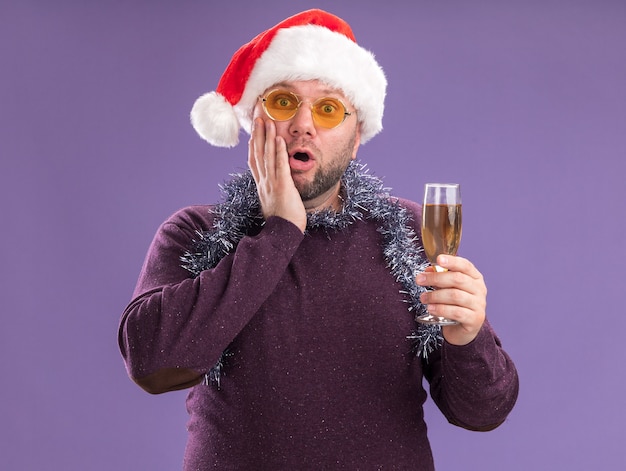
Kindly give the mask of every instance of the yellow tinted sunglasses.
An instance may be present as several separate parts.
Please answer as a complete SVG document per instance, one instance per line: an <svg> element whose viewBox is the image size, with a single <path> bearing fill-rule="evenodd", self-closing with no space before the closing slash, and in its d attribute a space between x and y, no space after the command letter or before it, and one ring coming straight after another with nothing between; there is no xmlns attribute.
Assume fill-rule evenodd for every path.
<svg viewBox="0 0 626 471"><path fill-rule="evenodd" d="M277 121L286 121L294 117L303 102L298 95L287 90L281 89L275 89L268 92L265 96L261 98L264 110L271 119ZM331 129L336 127L343 123L348 116L352 115L352 112L348 112L342 101L333 97L322 97L310 104L313 121L315 125L326 128Z"/></svg>

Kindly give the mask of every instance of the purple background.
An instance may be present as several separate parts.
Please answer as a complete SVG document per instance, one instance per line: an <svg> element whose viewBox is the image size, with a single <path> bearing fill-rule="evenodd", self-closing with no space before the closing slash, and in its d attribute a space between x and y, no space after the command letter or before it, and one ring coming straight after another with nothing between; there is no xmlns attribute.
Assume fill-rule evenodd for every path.
<svg viewBox="0 0 626 471"><path fill-rule="evenodd" d="M179 470L186 438L185 392L156 396L146 394L128 380L116 343L116 326L133 288L147 247L160 222L182 205L216 202L219 182L245 167L246 139L234 150L214 149L199 139L187 121L194 98L214 88L232 53L255 34L293 13L316 5L347 18L362 46L374 51L390 83L383 133L361 148L360 158L400 196L420 199L423 183L434 180L460 181L463 187L465 227L460 253L474 261L484 274L490 290L488 313L521 375L521 394L516 408L502 428L487 434L469 432L449 426L429 402L427 413L438 470L626 470L624 438L626 381L624 371L624 265L626 141L626 2L619 0L416 1L390 0L220 2L202 1L4 1L0 3L0 193L2 203L0 369L0 468L7 470Z"/></svg>

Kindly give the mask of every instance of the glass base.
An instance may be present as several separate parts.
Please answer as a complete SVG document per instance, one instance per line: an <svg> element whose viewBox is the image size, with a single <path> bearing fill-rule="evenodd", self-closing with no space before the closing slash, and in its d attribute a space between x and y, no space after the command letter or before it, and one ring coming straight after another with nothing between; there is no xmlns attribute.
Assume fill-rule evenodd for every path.
<svg viewBox="0 0 626 471"><path fill-rule="evenodd" d="M427 314L416 318L417 321L424 324L433 325L439 325L443 326L448 325L457 325L458 323L457 321L451 320L444 317L436 316L429 314Z"/></svg>

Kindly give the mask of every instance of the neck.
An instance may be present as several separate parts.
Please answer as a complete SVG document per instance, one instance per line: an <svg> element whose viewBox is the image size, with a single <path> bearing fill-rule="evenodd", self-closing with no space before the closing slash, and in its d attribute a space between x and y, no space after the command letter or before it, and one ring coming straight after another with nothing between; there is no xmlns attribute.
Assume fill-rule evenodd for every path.
<svg viewBox="0 0 626 471"><path fill-rule="evenodd" d="M339 212L343 206L343 201L340 194L341 190L341 183L337 182L331 189L314 199L303 201L304 206L307 213L310 213L326 209L331 209Z"/></svg>

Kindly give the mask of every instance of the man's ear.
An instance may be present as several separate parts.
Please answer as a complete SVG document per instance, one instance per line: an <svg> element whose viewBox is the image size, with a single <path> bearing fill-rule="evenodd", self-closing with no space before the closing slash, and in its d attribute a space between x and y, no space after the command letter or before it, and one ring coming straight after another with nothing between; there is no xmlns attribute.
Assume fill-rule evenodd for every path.
<svg viewBox="0 0 626 471"><path fill-rule="evenodd" d="M355 160L357 156L357 152L360 145L361 137L361 124L359 121L355 134L354 145L352 155L352 160Z"/></svg>

